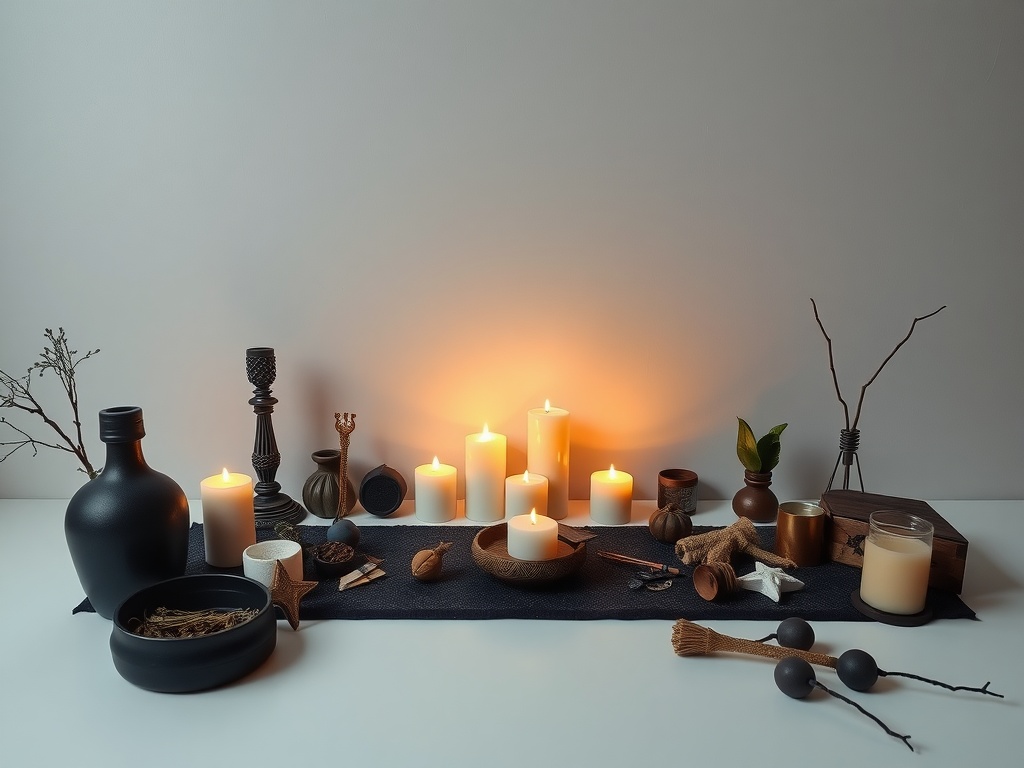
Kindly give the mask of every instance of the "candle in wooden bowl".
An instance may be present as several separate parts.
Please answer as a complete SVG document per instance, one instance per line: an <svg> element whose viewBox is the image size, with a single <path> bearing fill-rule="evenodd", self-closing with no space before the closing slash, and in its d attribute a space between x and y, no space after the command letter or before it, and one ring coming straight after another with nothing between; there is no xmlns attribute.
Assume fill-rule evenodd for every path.
<svg viewBox="0 0 1024 768"><path fill-rule="evenodd" d="M545 561L554 559L558 553L558 523L550 518L537 514L535 510L531 510L530 514L516 516L510 519L507 526L507 549L510 556L519 560L530 561Z"/></svg>

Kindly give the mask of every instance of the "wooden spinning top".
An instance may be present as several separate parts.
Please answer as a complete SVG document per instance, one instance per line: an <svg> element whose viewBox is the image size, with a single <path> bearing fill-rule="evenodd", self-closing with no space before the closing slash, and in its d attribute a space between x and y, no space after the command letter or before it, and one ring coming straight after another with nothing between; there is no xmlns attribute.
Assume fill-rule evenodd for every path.
<svg viewBox="0 0 1024 768"><path fill-rule="evenodd" d="M719 562L712 562L697 566L693 571L692 580L697 593L708 602L736 591L738 587L735 571L729 563Z"/></svg>

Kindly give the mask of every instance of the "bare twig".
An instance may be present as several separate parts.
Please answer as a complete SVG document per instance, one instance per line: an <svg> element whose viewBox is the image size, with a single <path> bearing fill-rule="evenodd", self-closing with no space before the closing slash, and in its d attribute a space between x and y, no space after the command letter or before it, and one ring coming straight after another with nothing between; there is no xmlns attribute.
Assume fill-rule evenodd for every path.
<svg viewBox="0 0 1024 768"><path fill-rule="evenodd" d="M811 302L816 320L827 342L830 369L838 399L843 406L846 429L850 428L849 408L845 400L842 395L838 381L834 361L832 340L826 332L820 319L815 301L811 297Z"/></svg>
<svg viewBox="0 0 1024 768"><path fill-rule="evenodd" d="M6 425L21 435L23 439L0 442L0 446L11 447L0 458L0 463L22 447L31 446L36 456L39 446L73 453L82 465L81 470L93 479L98 473L89 460L85 449L81 426L76 378L76 369L80 363L98 353L100 349L90 350L81 355L69 347L64 329L60 327L56 334L50 329L45 329L45 335L50 343L40 355L42 359L31 366L23 377L17 378L0 369L0 384L7 392L0 391L0 408L12 408L38 417L58 435L60 442L50 443L36 439L4 417L0 417L0 424ZM37 371L40 378L47 370L52 370L59 380L71 407L74 439L53 419L46 412L31 390L32 374Z"/></svg>
<svg viewBox="0 0 1024 768"><path fill-rule="evenodd" d="M851 428L856 429L860 417L865 394L867 387L871 385L885 366L910 337L919 321L929 318L937 314L947 307L944 304L942 307L926 315L919 317L915 317L906 336L900 341L889 355L885 359L868 382L862 386L853 424Z"/></svg>
<svg viewBox="0 0 1024 768"><path fill-rule="evenodd" d="M856 430L860 419L866 390L875 380L885 366L902 346L907 342L914 331L918 322L931 317L945 309L946 305L924 316L915 317L907 334L895 347L884 360L868 381L861 387L860 394L854 418L851 425L848 405L842 395L838 381L834 362L832 341L826 332L820 319L815 300L811 298L815 318L827 342L830 368L837 396L843 407L846 427L847 430Z"/></svg>

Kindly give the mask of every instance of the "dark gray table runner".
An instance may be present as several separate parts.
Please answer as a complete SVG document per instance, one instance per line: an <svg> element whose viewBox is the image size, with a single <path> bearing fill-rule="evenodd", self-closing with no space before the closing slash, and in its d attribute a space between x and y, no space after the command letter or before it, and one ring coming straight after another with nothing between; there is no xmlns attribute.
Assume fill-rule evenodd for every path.
<svg viewBox="0 0 1024 768"><path fill-rule="evenodd" d="M694 592L687 567L671 588L661 591L629 590L628 583L638 569L597 558L597 550L609 550L680 567L672 546L655 541L645 526L589 527L597 536L588 542L587 562L579 572L557 583L530 587L507 585L486 574L471 559L471 543L479 528L468 526L374 525L361 527L360 551L382 558L386 576L366 585L339 593L336 579L324 581L302 600L300 619L550 619L554 620L637 619L700 620L723 619L778 620L795 615L811 621L866 621L850 604L850 594L859 584L860 570L836 562L789 572L806 583L803 590L784 594L779 604L759 593L743 590L723 601L707 602ZM417 550L434 547L440 541L454 542L445 557L442 580L423 584L410 576L410 561ZM928 599L936 618L976 618L974 612L955 594L931 590ZM191 525L187 574L223 572L241 574L241 568L219 570L205 564L202 525ZM317 544L325 540L325 526L298 526L304 543ZM775 527L758 527L764 547L772 548ZM754 570L752 559L735 564L738 575ZM273 530L260 528L257 539L274 538ZM306 560L306 579L316 579L311 560ZM73 611L92 611L87 599ZM697 526L695 534L712 528Z"/></svg>

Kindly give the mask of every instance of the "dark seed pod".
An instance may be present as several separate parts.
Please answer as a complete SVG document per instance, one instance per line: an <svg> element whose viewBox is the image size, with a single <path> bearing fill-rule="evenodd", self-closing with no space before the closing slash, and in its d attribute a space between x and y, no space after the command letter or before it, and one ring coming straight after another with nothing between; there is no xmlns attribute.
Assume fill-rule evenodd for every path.
<svg viewBox="0 0 1024 768"><path fill-rule="evenodd" d="M781 622L777 630L777 639L780 646L802 650L809 650L815 642L815 633L810 624L800 617L790 617Z"/></svg>
<svg viewBox="0 0 1024 768"><path fill-rule="evenodd" d="M792 698L803 699L811 693L814 687L815 676L811 665L806 661L797 657L787 657L782 659L777 663L774 673L775 682L781 691Z"/></svg>
<svg viewBox="0 0 1024 768"><path fill-rule="evenodd" d="M871 655L861 649L852 649L843 653L837 660L836 669L839 678L847 687L857 691L866 691L872 687L877 680L879 672L876 662Z"/></svg>
<svg viewBox="0 0 1024 768"><path fill-rule="evenodd" d="M340 542L348 545L354 547L358 545L360 538L360 533L358 528L352 521L345 518L341 518L331 525L328 529L326 534L329 541Z"/></svg>

